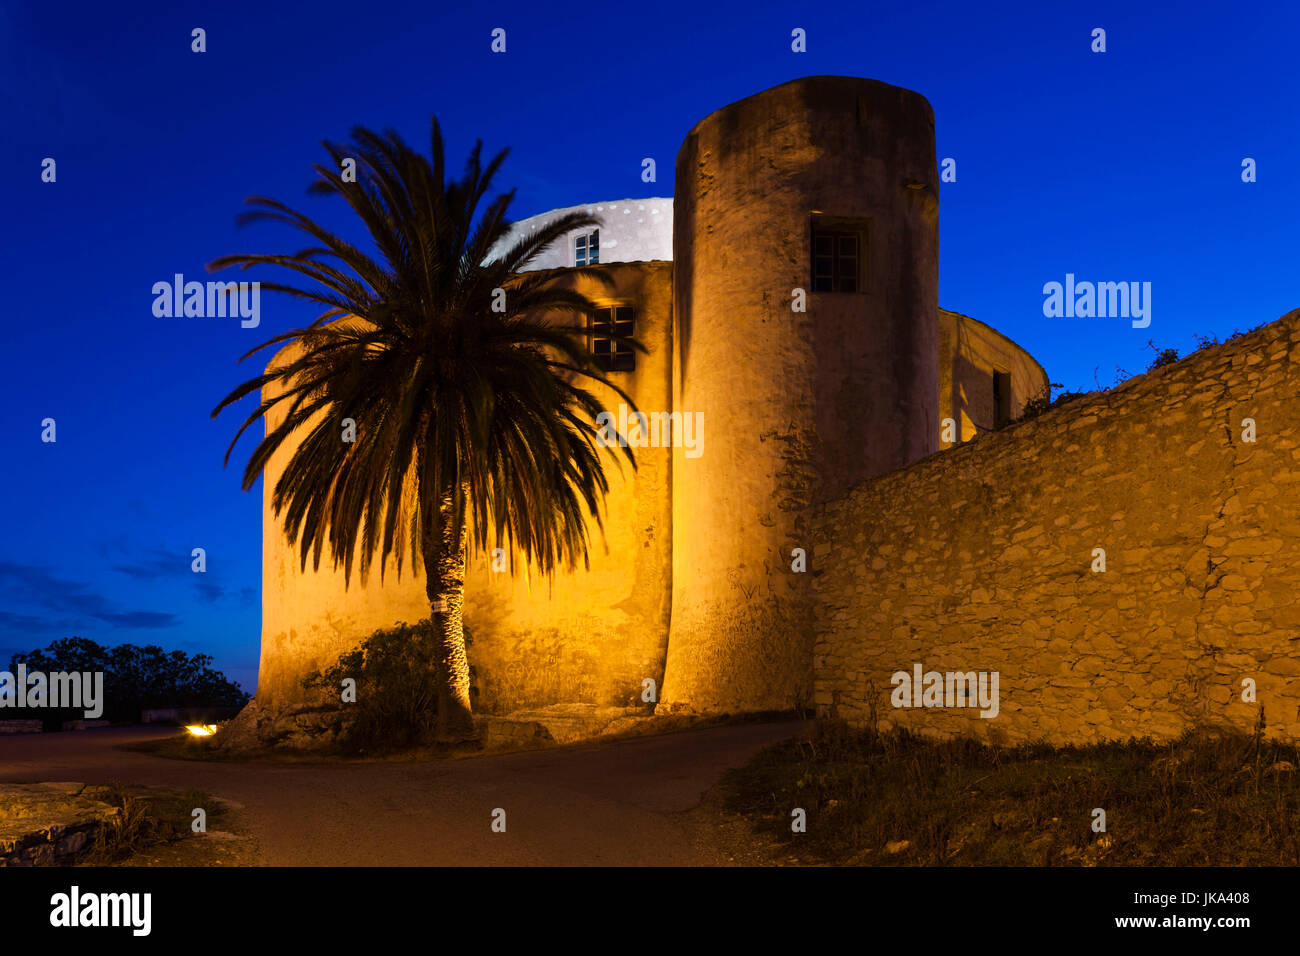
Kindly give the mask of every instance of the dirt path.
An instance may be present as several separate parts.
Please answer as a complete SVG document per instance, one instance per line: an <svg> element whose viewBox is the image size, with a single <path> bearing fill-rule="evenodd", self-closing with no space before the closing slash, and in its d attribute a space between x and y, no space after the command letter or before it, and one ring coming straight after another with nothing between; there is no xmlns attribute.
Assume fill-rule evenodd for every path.
<svg viewBox="0 0 1300 956"><path fill-rule="evenodd" d="M230 763L179 761L118 749L117 744L160 737L172 731L133 728L0 738L0 781L70 780L200 789L242 807L235 818L257 845L256 861L269 865L724 865L738 861L735 826L711 834L708 808L698 810L702 796L728 768L741 765L762 747L800 732L800 722L730 726L545 751L422 762L383 761L324 764ZM505 810L506 832L492 832L493 811Z"/></svg>

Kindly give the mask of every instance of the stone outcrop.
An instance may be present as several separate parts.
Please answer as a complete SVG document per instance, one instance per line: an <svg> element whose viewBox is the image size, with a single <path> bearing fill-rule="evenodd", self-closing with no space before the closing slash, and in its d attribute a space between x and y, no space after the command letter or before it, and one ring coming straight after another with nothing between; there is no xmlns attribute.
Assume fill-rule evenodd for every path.
<svg viewBox="0 0 1300 956"><path fill-rule="evenodd" d="M104 788L88 788L84 783L72 782L26 784L0 784L0 866L67 865L73 863L92 846L98 830L122 812L98 796Z"/></svg>
<svg viewBox="0 0 1300 956"><path fill-rule="evenodd" d="M274 708L262 707L255 698L231 721L221 726L212 744L216 750L229 753L256 751L271 749L303 753L326 753L335 750L345 738L353 716L344 705L327 706L314 701L307 701L297 706Z"/></svg>

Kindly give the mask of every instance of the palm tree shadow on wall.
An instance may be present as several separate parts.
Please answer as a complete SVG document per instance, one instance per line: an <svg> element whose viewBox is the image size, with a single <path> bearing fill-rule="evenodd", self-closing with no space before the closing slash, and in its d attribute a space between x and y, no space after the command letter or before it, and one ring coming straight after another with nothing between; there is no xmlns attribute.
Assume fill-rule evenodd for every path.
<svg viewBox="0 0 1300 956"><path fill-rule="evenodd" d="M992 379L988 371L977 366L958 351L954 356L952 364L951 397L951 414L956 423L960 440L963 418L967 419L974 425L977 434L994 430L995 417Z"/></svg>

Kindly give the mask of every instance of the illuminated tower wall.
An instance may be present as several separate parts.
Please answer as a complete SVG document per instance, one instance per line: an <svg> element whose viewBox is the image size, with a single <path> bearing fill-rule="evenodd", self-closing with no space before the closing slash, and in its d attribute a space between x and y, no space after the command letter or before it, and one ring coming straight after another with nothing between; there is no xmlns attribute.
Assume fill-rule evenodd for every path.
<svg viewBox="0 0 1300 956"><path fill-rule="evenodd" d="M938 449L938 189L932 108L920 94L867 79L823 76L794 80L716 111L694 126L677 154L674 205L674 406L683 413L703 412L703 454L693 459L673 450L673 602L662 709L707 711L780 709L810 701L812 680L811 567L792 571L794 548L811 549L806 523L813 505L841 496L861 480L910 464ZM806 291L806 311L795 311L797 289Z"/></svg>

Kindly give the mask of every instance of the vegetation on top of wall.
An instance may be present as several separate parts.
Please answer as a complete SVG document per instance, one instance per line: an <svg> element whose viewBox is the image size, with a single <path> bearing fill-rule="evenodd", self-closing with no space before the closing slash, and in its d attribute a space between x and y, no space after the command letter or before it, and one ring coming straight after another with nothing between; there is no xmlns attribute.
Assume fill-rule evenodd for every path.
<svg viewBox="0 0 1300 956"><path fill-rule="evenodd" d="M727 808L744 815L800 862L857 865L1129 865L1295 865L1300 863L1300 747L1264 739L1263 708L1254 734L1200 730L1163 745L1146 740L1063 747L1035 744L1000 748L964 738L935 742L904 730L855 732L840 721L822 721L815 737L790 740L763 751L745 767L729 772L722 784ZM806 832L792 832L792 809L806 810ZM1097 808L1104 811L1104 831L1098 830Z"/></svg>
<svg viewBox="0 0 1300 956"><path fill-rule="evenodd" d="M1240 339L1258 330L1268 323L1263 323L1244 331L1238 329L1221 341L1215 336L1202 336L1194 333L1193 337L1197 342L1197 348L1193 351L1199 351L1206 348L1235 341Z"/></svg>
<svg viewBox="0 0 1300 956"><path fill-rule="evenodd" d="M1092 390L1064 390L1053 399L1051 390L1065 388L1059 383L1049 383L1037 394L1026 400L1021 414L1001 427L1036 418L1045 412L1078 398L1107 391L1124 383L1132 377L1126 370L1116 366L1116 376L1111 386L1105 386L1096 381L1096 369L1094 375L1096 388ZM1205 336L1193 334L1197 347L1184 356L1175 348L1158 348L1151 339L1147 344L1156 355L1145 371L1149 372L1178 362L1204 349L1236 341L1259 329L1261 324L1247 330L1238 329L1222 340L1213 335Z"/></svg>
<svg viewBox="0 0 1300 956"><path fill-rule="evenodd" d="M1179 351L1175 348L1158 349L1154 344L1152 340L1148 340L1147 346L1157 354L1147 369L1148 372L1158 368L1176 363L1180 360Z"/></svg>
<svg viewBox="0 0 1300 956"><path fill-rule="evenodd" d="M1238 329L1222 340L1213 335L1205 336L1193 333L1193 337L1197 344L1195 348L1185 356L1181 355L1176 348L1159 348L1149 338L1147 345L1155 353L1155 357L1147 368L1147 372L1166 366L1174 364L1196 353L1212 347L1236 341L1261 328L1262 324L1245 331ZM1122 382L1116 381L1117 386Z"/></svg>

